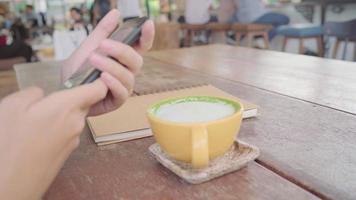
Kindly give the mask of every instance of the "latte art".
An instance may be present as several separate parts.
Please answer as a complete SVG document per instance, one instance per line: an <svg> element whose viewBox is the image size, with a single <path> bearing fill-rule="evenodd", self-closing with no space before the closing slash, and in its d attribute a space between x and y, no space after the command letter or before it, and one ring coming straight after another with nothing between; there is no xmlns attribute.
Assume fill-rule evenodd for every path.
<svg viewBox="0 0 356 200"><path fill-rule="evenodd" d="M223 103L198 101L193 101L191 102L182 102L175 104L169 104L161 106L156 112L156 116L162 119L174 122L189 123L195 123L206 122L221 119L231 115L236 112L235 108L231 105Z"/></svg>

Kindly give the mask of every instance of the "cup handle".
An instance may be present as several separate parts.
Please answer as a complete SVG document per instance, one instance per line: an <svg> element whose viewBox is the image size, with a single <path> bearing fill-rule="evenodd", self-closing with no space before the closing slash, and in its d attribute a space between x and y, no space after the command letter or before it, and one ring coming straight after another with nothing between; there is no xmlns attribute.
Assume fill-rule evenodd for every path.
<svg viewBox="0 0 356 200"><path fill-rule="evenodd" d="M193 168L202 168L207 166L209 162L209 158L208 141L208 137L207 130L205 126L196 126L192 127L192 164Z"/></svg>

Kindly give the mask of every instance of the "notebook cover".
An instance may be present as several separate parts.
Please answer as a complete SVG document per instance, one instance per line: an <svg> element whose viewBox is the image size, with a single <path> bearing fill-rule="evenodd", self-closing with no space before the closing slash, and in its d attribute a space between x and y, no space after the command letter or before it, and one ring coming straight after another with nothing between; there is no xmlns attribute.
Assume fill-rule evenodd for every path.
<svg viewBox="0 0 356 200"><path fill-rule="evenodd" d="M163 99L169 98L182 97L192 95L216 96L228 98L236 100L242 103L244 107L245 111L254 110L258 109L256 105L240 99L229 94L213 86L209 85L204 85L206 86L201 86L182 89L139 96L135 96L131 97L118 109L112 112L102 115L88 118L87 121L90 129L94 138L127 132L143 129L149 128L149 124L146 118L146 111L150 105L154 103Z"/></svg>

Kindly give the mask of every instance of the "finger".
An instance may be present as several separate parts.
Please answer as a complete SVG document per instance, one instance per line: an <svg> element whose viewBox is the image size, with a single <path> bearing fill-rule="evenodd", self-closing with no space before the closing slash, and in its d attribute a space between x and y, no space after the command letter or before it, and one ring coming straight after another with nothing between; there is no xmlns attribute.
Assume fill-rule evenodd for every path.
<svg viewBox="0 0 356 200"><path fill-rule="evenodd" d="M116 9L112 9L99 23L94 30L84 41L78 49L72 55L70 59L72 61L76 63L71 63L75 66L81 66L92 51L93 51L98 47L102 40L106 39L115 29L117 26L119 22L120 14L118 10Z"/></svg>
<svg viewBox="0 0 356 200"><path fill-rule="evenodd" d="M2 103L7 104L7 103L16 104L14 105L29 107L35 103L39 101L44 97L44 93L43 90L37 87L31 87L15 93L3 99Z"/></svg>
<svg viewBox="0 0 356 200"><path fill-rule="evenodd" d="M91 65L92 65L98 69L103 72L107 72L117 80L121 82L126 88L126 89L130 91L133 87L134 83L134 75L125 67L118 63L112 59L101 55L96 53L93 53L90 57L90 61Z"/></svg>
<svg viewBox="0 0 356 200"><path fill-rule="evenodd" d="M128 98L130 91L125 88L123 84L108 73L107 72L103 72L105 73L102 73L101 78L106 85L109 89L111 93L112 97L111 102L112 105L110 106L113 107L115 109L119 106Z"/></svg>
<svg viewBox="0 0 356 200"><path fill-rule="evenodd" d="M86 109L90 107L98 102L102 100L106 97L108 90L108 89L102 81L98 80L90 84L86 84L68 91L70 94L67 99L74 101L78 107L83 108L81 109Z"/></svg>
<svg viewBox="0 0 356 200"><path fill-rule="evenodd" d="M46 101L52 105L62 106L64 107L76 109L86 110L92 106L93 105L105 98L106 94L107 96L108 89L104 83L100 80L96 80L95 82L88 84L83 85L72 89L64 90L55 93L46 98Z"/></svg>
<svg viewBox="0 0 356 200"><path fill-rule="evenodd" d="M115 30L119 23L120 15L119 11L116 9L112 9L109 13L105 15L105 16L99 23L94 30L90 35L88 38L88 43L92 45L94 44L92 43L96 44L95 46L97 47L101 41L109 36Z"/></svg>
<svg viewBox="0 0 356 200"><path fill-rule="evenodd" d="M131 47L127 45L113 40L107 39L100 44L99 51L103 53L104 55L108 55L114 58L127 68L132 72L135 74L138 73L138 72L141 67L143 63L143 60L141 56Z"/></svg>
<svg viewBox="0 0 356 200"><path fill-rule="evenodd" d="M108 112L112 111L116 109L128 98L129 94L129 93L126 88L122 85L120 81L116 80L116 79L106 72L102 72L100 80L102 80L108 88L109 88L110 92L103 101L93 106L88 114L90 116L95 116L103 113L103 111Z"/></svg>
<svg viewBox="0 0 356 200"><path fill-rule="evenodd" d="M139 43L134 46L137 51L142 54L143 53L151 48L153 44L154 38L155 33L154 24L152 20L147 20L143 26L141 33L142 33L140 38Z"/></svg>

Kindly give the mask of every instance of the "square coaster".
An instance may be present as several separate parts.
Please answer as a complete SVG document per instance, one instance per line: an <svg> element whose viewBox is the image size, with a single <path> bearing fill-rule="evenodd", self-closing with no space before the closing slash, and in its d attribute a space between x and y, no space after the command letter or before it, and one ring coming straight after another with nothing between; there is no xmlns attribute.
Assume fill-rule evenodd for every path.
<svg viewBox="0 0 356 200"><path fill-rule="evenodd" d="M251 161L255 160L259 156L260 152L258 148L254 146L241 141L235 141L230 150L223 155L209 162L209 164L206 168L200 169L193 169L189 163L181 162L169 157L160 147L158 143L152 144L149 148L149 150L154 157L159 162L164 166L186 181L192 184L197 184L205 182L215 178L240 169L247 165Z"/></svg>

